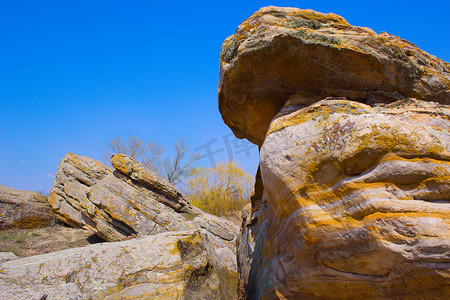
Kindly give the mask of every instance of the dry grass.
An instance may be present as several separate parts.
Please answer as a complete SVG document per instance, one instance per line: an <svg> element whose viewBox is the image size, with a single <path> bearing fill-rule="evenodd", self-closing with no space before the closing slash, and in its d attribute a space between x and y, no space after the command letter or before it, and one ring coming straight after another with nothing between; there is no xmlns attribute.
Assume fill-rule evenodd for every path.
<svg viewBox="0 0 450 300"><path fill-rule="evenodd" d="M82 247L101 240L92 237L92 233L86 230L66 227L58 225L32 229L12 229L0 231L0 252L12 252L20 257L24 257L47 253L75 247Z"/></svg>
<svg viewBox="0 0 450 300"><path fill-rule="evenodd" d="M0 231L0 252L11 252L20 257L25 257L47 253L77 247L82 247L87 245L104 241L87 230L71 228L59 225L48 226L48 227L29 229L17 229L19 228L4 230ZM242 221L239 210L228 214L223 217L241 226Z"/></svg>

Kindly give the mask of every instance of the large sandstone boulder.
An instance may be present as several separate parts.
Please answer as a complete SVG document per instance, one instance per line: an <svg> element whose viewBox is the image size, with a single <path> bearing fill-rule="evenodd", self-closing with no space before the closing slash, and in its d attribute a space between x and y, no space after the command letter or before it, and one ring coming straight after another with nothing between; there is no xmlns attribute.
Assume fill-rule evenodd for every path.
<svg viewBox="0 0 450 300"><path fill-rule="evenodd" d="M450 294L450 214L448 202L450 198L450 65L401 39L384 33L378 35L369 29L351 26L339 16L298 9L269 7L262 9L240 25L235 35L227 39L222 47L219 89L219 107L225 122L239 138L246 138L260 146L260 166L251 203L243 212L243 224L238 245L239 297L244 299L441 299Z"/></svg>
<svg viewBox="0 0 450 300"><path fill-rule="evenodd" d="M2 293L2 299L45 299L49 300L72 299L203 299L215 299L219 298L218 279L207 257L207 253L198 230L189 231L164 233L126 241L120 242L98 244L9 261L0 264L0 289Z"/></svg>
<svg viewBox="0 0 450 300"><path fill-rule="evenodd" d="M391 298L407 296L442 298L449 294L450 266L450 208L448 204L450 197L450 107L414 100L407 100L373 108L363 104L342 99L328 99L292 112L274 119L261 150L261 172L268 212L264 241L264 251L259 253L262 267L256 273L261 278L253 288L258 295L278 294L287 297L332 297L344 299L367 298Z"/></svg>
<svg viewBox="0 0 450 300"><path fill-rule="evenodd" d="M146 235L151 235L171 231L199 230L209 259L220 281L220 293L223 298L235 297L237 283L236 240L239 230L238 226L225 219L205 213L192 205L186 199L177 189L164 179L135 160L125 155L119 154L112 156L111 162L115 170L93 159L72 154L67 154L61 162L56 175L54 185L50 191L49 200L58 216L62 221L72 226L89 229L108 241L118 241Z"/></svg>
<svg viewBox="0 0 450 300"><path fill-rule="evenodd" d="M235 34L226 39L222 46L220 69L219 92L219 108L225 123L231 128L237 137L246 138L261 146L270 122L284 104L289 96L298 102L309 105L328 96L341 96L351 100L369 103L380 102L392 102L409 97L450 104L450 65L418 48L410 42L386 33L377 34L369 28L352 26L343 18L334 14L324 14L313 11L293 8L266 7L261 9L240 25Z"/></svg>
<svg viewBox="0 0 450 300"><path fill-rule="evenodd" d="M18 190L0 185L0 230L12 228L35 228L42 227L54 224L55 220L55 216L50 205L47 200L47 197L35 192Z"/></svg>

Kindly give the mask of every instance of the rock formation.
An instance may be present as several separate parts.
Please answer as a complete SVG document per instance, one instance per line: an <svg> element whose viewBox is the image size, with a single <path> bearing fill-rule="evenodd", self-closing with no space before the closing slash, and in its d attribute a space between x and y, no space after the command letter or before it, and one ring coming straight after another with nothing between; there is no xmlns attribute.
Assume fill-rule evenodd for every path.
<svg viewBox="0 0 450 300"><path fill-rule="evenodd" d="M86 157L82 157L69 153L62 159L55 177L54 184L49 193L48 200L57 215L58 219L67 224L74 227L87 227L84 220L80 209L85 202L86 193L90 187L113 172L107 165L93 159Z"/></svg>
<svg viewBox="0 0 450 300"><path fill-rule="evenodd" d="M50 191L49 200L59 219L72 226L89 229L108 241L119 241L141 236L152 235L172 231L199 230L208 259L220 281L220 294L224 297L232 297L236 294L237 278L236 251L235 241L240 228L231 222L219 217L208 214L191 205L177 189L165 180L130 157L120 154L115 155L110 159L115 171L102 163L90 158L79 156L69 153L62 159L55 177L54 185Z"/></svg>
<svg viewBox="0 0 450 300"><path fill-rule="evenodd" d="M234 35L226 39L222 47L219 89L219 107L224 121L239 138L246 138L260 146L260 166L251 205L243 213L244 221L238 248L240 298L259 299L396 299L410 298L441 299L450 294L449 280L450 274L450 218L448 202L450 195L450 65L402 39L385 33L377 34L370 29L351 26L340 16L290 8L264 7L241 24Z"/></svg>
<svg viewBox="0 0 450 300"><path fill-rule="evenodd" d="M15 253L9 252L0 252L0 264L7 261L18 259L19 257L14 254Z"/></svg>
<svg viewBox="0 0 450 300"><path fill-rule="evenodd" d="M292 102L308 105L330 96L345 97L350 100L372 104L377 102L388 103L410 97L450 104L450 65L418 48L410 42L386 33L377 34L369 28L352 26L343 18L334 14L324 14L313 11L289 8L266 7L261 9L240 25L235 34L226 39L222 46L219 85L219 108L225 123L231 128L237 137L246 138L261 146L270 123L289 97Z"/></svg>
<svg viewBox="0 0 450 300"><path fill-rule="evenodd" d="M53 224L55 220L55 216L47 200L47 197L35 192L18 190L0 185L0 230L12 228L35 228L42 227Z"/></svg>
<svg viewBox="0 0 450 300"><path fill-rule="evenodd" d="M3 299L109 299L215 299L219 297L218 284L218 279L207 257L207 251L204 246L198 229L189 231L170 232L119 242L98 244L9 261L0 264L0 287Z"/></svg>

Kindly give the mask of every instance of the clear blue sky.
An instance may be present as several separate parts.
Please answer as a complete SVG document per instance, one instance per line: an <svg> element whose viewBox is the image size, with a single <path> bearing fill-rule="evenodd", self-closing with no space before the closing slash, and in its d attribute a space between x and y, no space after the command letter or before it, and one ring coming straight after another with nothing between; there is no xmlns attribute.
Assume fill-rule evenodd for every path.
<svg viewBox="0 0 450 300"><path fill-rule="evenodd" d="M145 139L155 139L169 150L175 138L185 136L193 149L210 142L212 150L221 150L215 157L217 161L228 159L227 146L223 138L232 133L223 123L218 111L217 90L220 47L223 40L234 32L240 23L261 7L270 5L309 8L322 12L333 12L342 16L353 25L370 27L377 32L385 31L411 41L426 51L450 62L449 0L433 1L213 1L45 1L0 0L0 184L19 189L49 191L59 162L68 152L100 159L106 144L113 137L135 135ZM258 157L256 147L247 156L242 148L230 142L234 161L238 160L250 173L255 173ZM210 166L209 160L205 158L200 161L201 166Z"/></svg>

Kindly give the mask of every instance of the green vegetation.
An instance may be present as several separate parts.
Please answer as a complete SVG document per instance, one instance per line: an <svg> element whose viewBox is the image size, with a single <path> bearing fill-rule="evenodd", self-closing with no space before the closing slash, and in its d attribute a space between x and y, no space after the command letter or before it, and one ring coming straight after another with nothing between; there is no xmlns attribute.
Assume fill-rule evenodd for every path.
<svg viewBox="0 0 450 300"><path fill-rule="evenodd" d="M20 257L24 257L46 253L76 247L81 247L89 244L90 242L86 239L92 234L82 229L72 229L62 226L48 226L48 227L28 229L19 229L17 228L0 231L0 252L11 252Z"/></svg>
<svg viewBox="0 0 450 300"><path fill-rule="evenodd" d="M65 243L65 248L73 248L82 247L86 245L86 244L85 240L77 240L75 241L70 241Z"/></svg>
<svg viewBox="0 0 450 300"><path fill-rule="evenodd" d="M12 241L16 243L24 243L26 235L20 234L14 234L6 231L1 234L0 233L0 237L2 240L9 241L7 240Z"/></svg>
<svg viewBox="0 0 450 300"><path fill-rule="evenodd" d="M224 215L230 212L241 210L249 201L253 181L251 176L244 171L237 163L233 162L222 163L218 164L215 168L196 168L188 181L188 197L191 203L206 212L220 216Z"/></svg>

